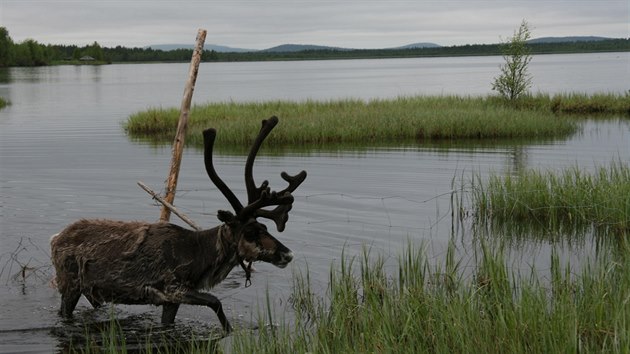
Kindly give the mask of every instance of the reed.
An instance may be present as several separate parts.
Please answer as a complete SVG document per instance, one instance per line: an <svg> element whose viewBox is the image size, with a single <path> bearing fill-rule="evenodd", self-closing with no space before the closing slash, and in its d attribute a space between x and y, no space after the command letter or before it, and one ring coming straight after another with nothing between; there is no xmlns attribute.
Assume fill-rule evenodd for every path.
<svg viewBox="0 0 630 354"><path fill-rule="evenodd" d="M532 267L530 274L520 274L510 268L501 248L482 245L478 248L477 261L472 274L459 263L446 260L442 265L431 265L423 251L409 247L399 260L397 278L387 273L382 257L370 262L366 256L360 261L344 257L330 272L330 285L326 295L319 297L310 290L308 282L299 276L292 300L296 313L296 321L271 330L263 328L257 336L247 332L238 333L232 341L232 351L238 353L371 353L376 352L455 353L586 352L602 352L621 353L630 348L630 307L627 302L630 279L630 257L615 258L611 255L601 258L592 265L581 268L562 263L556 252L552 253L550 271L538 271Z"/></svg>
<svg viewBox="0 0 630 354"><path fill-rule="evenodd" d="M619 114L630 115L630 91L624 95L610 94L599 94L589 95L576 93L556 95L550 99L551 103L551 110L558 113L597 114Z"/></svg>
<svg viewBox="0 0 630 354"><path fill-rule="evenodd" d="M502 100L506 104L510 105L516 108L552 112L555 114L586 115L620 115L625 116L630 115L630 90L624 94L606 93L596 93L591 95L583 93L564 93L552 95L540 93L537 94L524 96L515 101L508 101ZM493 100L501 100L496 96Z"/></svg>
<svg viewBox="0 0 630 354"><path fill-rule="evenodd" d="M201 146L201 130L212 126L223 133L217 135L217 146L239 145L252 140L252 132L257 132L261 119L276 115L283 121L274 132L274 138L270 140L270 144L285 145L347 143L364 144L439 139L483 139L564 136L574 132L578 126L570 120L547 112L519 109L498 100L478 97L440 96L436 97L400 97L395 99L357 100L306 101L302 102L280 101L241 103L215 103L192 107L189 123L187 142L192 145ZM135 138L150 137L155 140L170 144L177 125L178 110L173 108L154 108L133 114L124 124L124 128L129 135Z"/></svg>
<svg viewBox="0 0 630 354"><path fill-rule="evenodd" d="M514 176L510 175L502 176L492 175L485 184L479 177L475 179L472 196L473 203L478 218L482 220L491 220L503 223L521 223L538 225L545 229L569 228L574 229L593 227L600 229L611 230L619 234L628 234L630 230L630 167L627 163L616 161L605 167L600 167L593 173L587 173L576 167L569 168L558 174L548 171L527 171Z"/></svg>

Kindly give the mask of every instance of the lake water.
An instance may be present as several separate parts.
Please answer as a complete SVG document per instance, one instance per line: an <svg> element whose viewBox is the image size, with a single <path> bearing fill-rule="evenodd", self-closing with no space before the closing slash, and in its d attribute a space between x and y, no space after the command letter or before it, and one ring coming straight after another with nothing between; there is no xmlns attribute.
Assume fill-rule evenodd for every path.
<svg viewBox="0 0 630 354"><path fill-rule="evenodd" d="M13 103L0 112L0 352L48 352L62 347L69 326L60 322L56 314L60 298L48 284L53 273L49 261L49 237L78 218L106 218L128 220L157 220L160 208L135 183L140 179L157 190L162 189L170 161L170 146L157 147L129 140L120 125L131 113L151 107L179 106L189 64L137 64L98 66L67 66L0 69L0 95ZM577 165L588 171L617 159L630 161L630 126L628 118L606 120L585 120L579 133L566 139L539 141L458 142L449 141L394 147L367 146L353 149L296 151L277 156L259 153L254 170L256 180L269 179L273 189L285 188L279 171L294 173L305 168L310 176L295 193L296 199L286 231L277 235L297 256L291 266L282 270L263 264L257 265L252 286L245 289L243 272L237 269L215 290L235 326L250 326L268 291L279 314L285 310L292 283L292 271L309 269L315 290L325 291L330 266L344 253L358 255L364 245L394 261L408 241L425 242L432 261L441 262L451 233L450 195L453 181L469 181L472 174L507 173L526 168L555 169ZM349 97L366 99L427 94L487 95L502 57L463 57L402 59L201 64L193 102L331 99ZM627 92L630 88L630 53L535 55L530 65L535 92ZM206 176L200 151L186 149L181 168L176 205L205 228L217 225L216 210L230 207ZM238 196L246 193L242 178L245 156L216 156L217 171ZM116 306L115 316L130 323L126 331L159 324L159 309L148 306ZM211 310L183 306L177 319L179 328L203 330L219 323ZM83 299L77 309L78 323L105 321L112 310L92 311ZM535 246L522 256L542 269L547 266L549 250ZM590 253L588 249L568 249L564 257L574 260ZM20 266L29 266L26 281L20 275ZM458 252L466 254L466 244L460 244Z"/></svg>

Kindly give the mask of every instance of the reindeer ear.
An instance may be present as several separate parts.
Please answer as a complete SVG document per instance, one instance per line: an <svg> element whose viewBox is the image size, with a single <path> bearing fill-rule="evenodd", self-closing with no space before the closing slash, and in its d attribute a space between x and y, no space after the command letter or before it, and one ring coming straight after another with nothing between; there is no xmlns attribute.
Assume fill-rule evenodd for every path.
<svg viewBox="0 0 630 354"><path fill-rule="evenodd" d="M235 221L235 215L229 211L221 210L219 210L217 214L219 220L225 223L231 223Z"/></svg>

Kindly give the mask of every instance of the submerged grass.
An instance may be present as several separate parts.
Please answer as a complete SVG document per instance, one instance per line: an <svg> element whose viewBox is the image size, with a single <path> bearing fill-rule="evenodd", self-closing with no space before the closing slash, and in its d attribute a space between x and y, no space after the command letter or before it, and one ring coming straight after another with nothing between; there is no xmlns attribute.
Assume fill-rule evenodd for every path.
<svg viewBox="0 0 630 354"><path fill-rule="evenodd" d="M343 256L338 266L331 269L328 290L325 296L317 296L311 291L308 277L296 276L292 300L296 314L296 321L271 330L263 328L258 335L242 331L233 338L231 351L239 353L408 353L499 353L626 352L630 345L630 256L614 260L612 255L601 258L596 264L578 269L561 263L556 252L551 255L551 269L543 277L533 268L530 274L518 274L509 267L501 249L482 245L478 251L477 262L472 273L448 257L444 265L431 265L422 251L409 247L399 260L397 277L387 273L382 257L372 262L367 255L360 262Z"/></svg>
<svg viewBox="0 0 630 354"><path fill-rule="evenodd" d="M439 96L435 97L402 97L394 99L379 99L367 101L350 99L325 101L306 101L302 102L280 101L244 103L212 103L192 108L189 121L187 143L198 146L202 144L202 130L212 126L221 132L217 137L217 145L247 144L259 129L261 119L276 115L283 121L274 131L274 137L268 142L279 145L288 144L375 143L431 139L484 139L564 136L577 130L576 123L547 109L526 109L493 97L487 98L477 97ZM124 129L133 137L139 138L146 137L166 143L170 143L175 132L179 115L178 109L153 108L146 111L132 114L124 124Z"/></svg>
<svg viewBox="0 0 630 354"><path fill-rule="evenodd" d="M75 334L74 337L66 338L58 348L60 352L69 353L150 353L160 354L181 353L212 353L217 352L217 346L219 338L211 339L196 338L194 334L189 333L178 333L174 328L170 330L165 328L132 330L126 327L130 324L122 323L112 317L108 322L88 324L83 333L79 336Z"/></svg>
<svg viewBox="0 0 630 354"><path fill-rule="evenodd" d="M482 220L491 220L500 222L534 224L547 229L557 229L561 227L575 229L594 227L598 229L612 230L616 233L625 235L630 233L630 166L626 163L619 161L597 169L595 173L590 174L575 167L567 169L558 174L549 171L543 172L533 170L523 172L515 176L491 176L485 185L479 178L475 181L472 196L477 216Z"/></svg>

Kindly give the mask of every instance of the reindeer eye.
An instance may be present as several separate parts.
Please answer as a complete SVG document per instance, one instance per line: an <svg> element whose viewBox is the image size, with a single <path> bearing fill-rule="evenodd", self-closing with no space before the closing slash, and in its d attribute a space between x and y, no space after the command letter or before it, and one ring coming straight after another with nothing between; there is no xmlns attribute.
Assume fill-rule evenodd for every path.
<svg viewBox="0 0 630 354"><path fill-rule="evenodd" d="M253 222L245 227L243 231L243 235L246 240L252 242L256 240L260 239L261 235L268 234L266 225L257 222Z"/></svg>
<svg viewBox="0 0 630 354"><path fill-rule="evenodd" d="M244 233L244 238L248 241L252 242L257 239L259 234L258 230L254 227L250 227L252 226L245 228Z"/></svg>

